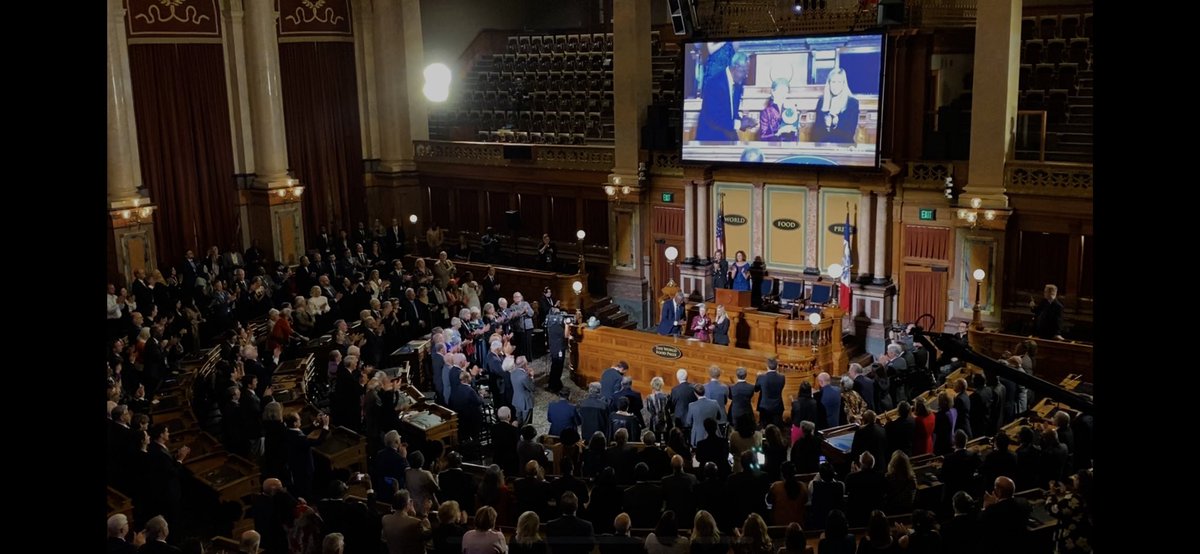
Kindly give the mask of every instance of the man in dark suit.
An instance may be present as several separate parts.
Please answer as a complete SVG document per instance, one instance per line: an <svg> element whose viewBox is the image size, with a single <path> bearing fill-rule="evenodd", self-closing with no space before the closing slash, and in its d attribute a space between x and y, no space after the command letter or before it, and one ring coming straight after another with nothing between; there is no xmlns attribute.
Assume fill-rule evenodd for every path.
<svg viewBox="0 0 1200 554"><path fill-rule="evenodd" d="M911 405L906 401L900 403L897 407L897 418L887 423L884 428L887 441L887 452L902 451L907 455L911 456L915 429L915 421L911 416Z"/></svg>
<svg viewBox="0 0 1200 554"><path fill-rule="evenodd" d="M128 516L118 513L108 518L107 523L108 536L106 550L107 554L134 554L138 548L145 543L145 533L140 533L136 534L131 542L124 540L130 531Z"/></svg>
<svg viewBox="0 0 1200 554"><path fill-rule="evenodd" d="M507 475L516 475L519 467L518 445L520 441L519 429L512 422L511 410L507 407L500 407L497 411L497 420L493 425L491 430L494 453L494 463L499 466Z"/></svg>
<svg viewBox="0 0 1200 554"><path fill-rule="evenodd" d="M626 397L629 401L629 409L637 419L641 428L646 428L646 423L642 413L644 404L643 399L632 387L633 379L627 375L622 376L618 390L612 400L612 406L618 406L621 399Z"/></svg>
<svg viewBox="0 0 1200 554"><path fill-rule="evenodd" d="M875 386L873 381L863 373L861 365L857 363L851 363L848 369L848 373L854 383L853 390L862 396L869 409L876 410L875 399Z"/></svg>
<svg viewBox="0 0 1200 554"><path fill-rule="evenodd" d="M601 393L602 388L599 382L593 382L588 385L587 397L579 405L579 412L581 420L581 436L585 442L589 441L596 431L602 432L607 438L609 418L612 411L610 404L606 402Z"/></svg>
<svg viewBox="0 0 1200 554"><path fill-rule="evenodd" d="M384 447L378 451L373 460L370 471L372 482L372 487L387 494L394 489L388 480L396 481L399 487L403 489L406 485L405 478L409 465L407 461L407 450L401 439L400 435L396 430L391 430L383 437Z"/></svg>
<svg viewBox="0 0 1200 554"><path fill-rule="evenodd" d="M559 309L555 307L550 309L545 321L545 328L551 365L547 390L553 393L559 392L563 388L562 376L565 360L567 341L567 328L563 315Z"/></svg>
<svg viewBox="0 0 1200 554"><path fill-rule="evenodd" d="M740 117L739 111L744 89L744 83L748 74L748 55L741 52L734 54L728 67L721 72L706 78L702 91L702 103L695 135L697 141L738 141L737 131L739 127L746 129L753 126L749 120L738 125Z"/></svg>
<svg viewBox="0 0 1200 554"><path fill-rule="evenodd" d="M147 542L138 549L138 554L180 554L181 550L174 546L170 545L166 542L169 534L169 527L166 519L161 514L150 519L145 525L145 541Z"/></svg>
<svg viewBox="0 0 1200 554"><path fill-rule="evenodd" d="M876 415L874 411L867 409L862 416L862 425L854 432L850 454L851 459L856 459L862 452L870 452L876 460L880 460L881 465L885 465L891 451L887 449L887 437L884 428L876 422Z"/></svg>
<svg viewBox="0 0 1200 554"><path fill-rule="evenodd" d="M1029 305L1035 316L1034 334L1041 339L1064 340L1061 334L1063 311L1063 305L1057 299L1057 287L1052 284L1046 284L1043 299L1039 302L1031 299Z"/></svg>
<svg viewBox="0 0 1200 554"><path fill-rule="evenodd" d="M670 455L662 448L656 445L656 437L653 431L646 430L642 435L641 439L644 445L643 449L638 453L638 457L641 462L646 463L650 471L649 478L655 480L661 479L670 472Z"/></svg>
<svg viewBox="0 0 1200 554"><path fill-rule="evenodd" d="M671 458L671 474L661 479L666 509L675 511L678 521L693 521L696 509L696 499L694 495L694 489L698 482L697 478L690 473L684 471L684 462L682 456L676 455Z"/></svg>
<svg viewBox="0 0 1200 554"><path fill-rule="evenodd" d="M863 452L859 457L859 462L852 464L852 471L845 479L847 502L846 514L851 526L864 526L868 521L869 514L874 510L883 508L888 488L888 482L883 472L875 469L877 463L874 456L869 452Z"/></svg>
<svg viewBox="0 0 1200 554"><path fill-rule="evenodd" d="M587 554L592 551L595 541L592 523L576 517L579 501L574 493L568 492L562 495L558 503L564 516L548 522L545 524L547 540L553 554Z"/></svg>
<svg viewBox="0 0 1200 554"><path fill-rule="evenodd" d="M400 301L401 315L401 327L405 329L406 338L411 339L423 336L427 331L430 320L428 307L417 299L414 289L410 288L405 290L405 300Z"/></svg>
<svg viewBox="0 0 1200 554"><path fill-rule="evenodd" d="M321 414L314 419L314 425L320 429L318 437L312 440L301 430L301 419L298 413L293 412L284 415L284 423L288 430L286 435L287 461L292 483L288 488L296 497L311 501L315 498L311 496L312 480L315 468L312 451L313 446L320 444L327 437L329 429L329 419L327 415Z"/></svg>
<svg viewBox="0 0 1200 554"><path fill-rule="evenodd" d="M344 536L347 552L368 552L368 543L374 542L367 532L368 521L371 516L366 505L361 502L347 498L348 486L340 480L334 480L329 483L326 496L316 503L315 507L323 521L322 532L326 534L333 533L340 533ZM393 496L390 492L384 492L387 497ZM375 516L376 523L379 518Z"/></svg>
<svg viewBox="0 0 1200 554"><path fill-rule="evenodd" d="M730 416L729 421L736 421L744 415L753 415L752 408L752 401L755 390L755 386L746 382L747 371L743 366L736 369L737 382L730 389L730 395L731 401L729 411Z"/></svg>
<svg viewBox="0 0 1200 554"><path fill-rule="evenodd" d="M682 292L678 292L673 299L666 301L662 306L661 320L657 327L658 334L662 335L679 336L682 328L686 323L686 316L684 302L686 297Z"/></svg>
<svg viewBox="0 0 1200 554"><path fill-rule="evenodd" d="M482 427L483 421L482 407L483 401L479 394L471 385L473 378L472 371L464 371L459 373L459 381L450 395L450 408L459 415L459 435L460 441L466 441L475 437Z"/></svg>
<svg viewBox="0 0 1200 554"><path fill-rule="evenodd" d="M581 417L575 404L570 401L570 392L564 390L559 393L560 399L550 403L547 409L547 419L550 424L549 435L561 436L562 432L569 428L573 428L578 432L579 425L581 424Z"/></svg>
<svg viewBox="0 0 1200 554"><path fill-rule="evenodd" d="M252 501L250 512L253 519L255 528L261 532L261 545L266 552L288 552L287 534L285 528L292 525L297 501L291 494L283 489L282 482L276 478L269 478L263 481L261 494L255 495Z"/></svg>
<svg viewBox="0 0 1200 554"><path fill-rule="evenodd" d="M688 376L686 369L680 369L676 371L676 376L679 383L671 391L670 398L675 416L675 426L683 430L688 424L688 406L696 400L695 387L687 381Z"/></svg>
<svg viewBox="0 0 1200 554"><path fill-rule="evenodd" d="M786 378L777 372L778 362L774 356L767 359L768 372L759 375L754 386L754 390L759 393L758 406L760 425L764 427L770 424L781 425L784 407L781 395L785 385Z"/></svg>
<svg viewBox="0 0 1200 554"><path fill-rule="evenodd" d="M188 446L183 446L172 456L167 446L170 439L168 427L164 424L156 424L149 432L151 442L146 459L147 466L142 477L144 485L149 492L147 496L150 501L146 514L159 514L170 519L178 519L181 502L181 479L183 461L191 450ZM147 540L152 541L154 537L147 536ZM163 538L165 539L165 524ZM149 532L149 523L146 528Z"/></svg>
<svg viewBox="0 0 1200 554"><path fill-rule="evenodd" d="M741 453L740 460L742 471L732 474L726 481L726 496L728 505L734 509L724 511L726 516L754 513L767 513L765 499L773 481L755 463L755 452L749 449Z"/></svg>
<svg viewBox="0 0 1200 554"><path fill-rule="evenodd" d="M475 509L475 498L478 488L473 477L462 470L463 456L457 452L451 452L446 456L448 468L438 474L439 495L443 501L453 500L458 502L461 510L465 513L473 513Z"/></svg>
<svg viewBox="0 0 1200 554"><path fill-rule="evenodd" d="M630 515L634 527L643 528L652 528L656 525L663 510L663 489L659 483L651 480L650 470L647 464L639 461L634 468L634 474L635 484L624 490L622 497L623 510Z"/></svg>
<svg viewBox="0 0 1200 554"><path fill-rule="evenodd" d="M604 370L601 376L601 394L610 405L616 404L614 398L620 388L621 379L628 371L628 363L624 361L619 361L614 365Z"/></svg>
<svg viewBox="0 0 1200 554"><path fill-rule="evenodd" d="M612 438L614 444L605 451L605 461L608 466L615 469L617 483L622 485L634 483L634 466L638 463L637 450L628 444L629 437L627 428L618 428Z"/></svg>
<svg viewBox="0 0 1200 554"><path fill-rule="evenodd" d="M562 498L563 494L569 492L574 493L580 503L586 504L590 496L588 486L586 482L576 477L574 463L571 458L564 457L560 462L560 468L561 476L554 480L551 484L552 493L554 498Z"/></svg>
<svg viewBox="0 0 1200 554"><path fill-rule="evenodd" d="M317 251L326 254L330 251L333 245L333 239L328 230L327 226L321 225L317 236L314 242Z"/></svg>
<svg viewBox="0 0 1200 554"><path fill-rule="evenodd" d="M392 218L391 225L387 230L386 247L388 254L394 259L401 258L405 255L406 237L403 227L399 222L398 218Z"/></svg>
<svg viewBox="0 0 1200 554"><path fill-rule="evenodd" d="M994 482L993 492L985 494L983 504L984 508L979 520L979 529L981 533L981 551L985 553L995 553L1020 552L1027 548L1028 525L1027 521L1030 511L1029 504L1022 499L1014 498L1015 486L1012 480L1006 477L998 477Z"/></svg>
<svg viewBox="0 0 1200 554"><path fill-rule="evenodd" d="M974 486L974 475L981 463L981 459L977 453L966 450L967 436L961 429L954 433L954 449L951 453L946 455L939 473L939 480L944 483L943 492L943 503L948 506L954 494L959 491L976 492L978 488Z"/></svg>

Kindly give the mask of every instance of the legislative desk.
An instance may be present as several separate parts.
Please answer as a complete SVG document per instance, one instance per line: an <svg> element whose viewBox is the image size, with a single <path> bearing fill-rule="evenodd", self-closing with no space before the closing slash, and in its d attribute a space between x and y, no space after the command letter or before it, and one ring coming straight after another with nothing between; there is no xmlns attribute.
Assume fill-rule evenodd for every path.
<svg viewBox="0 0 1200 554"><path fill-rule="evenodd" d="M701 384L709 382L708 368L715 364L723 370L722 382L733 384L736 380L735 371L739 366L747 368L747 382L754 383L758 375L766 372L766 360L776 352L711 344L681 337L663 336L651 332L603 327L583 328L574 334L579 354L579 363L571 375L576 384L585 389L589 382L599 382L603 371L623 359L631 365L628 374L633 380L633 388L643 395L649 395L651 378L660 377L664 380L664 392L669 392L678 382L675 377L676 370L687 369L690 383ZM779 372L787 378L782 396L786 415L790 413L791 398L797 394L802 381L806 380L815 383L815 375L824 368L813 368L811 347L808 363L791 361L780 355ZM822 349L831 349L830 345L822 345Z"/></svg>
<svg viewBox="0 0 1200 554"><path fill-rule="evenodd" d="M458 444L458 426L457 415L453 410L435 403L429 398L422 398L418 403L401 412L400 417L400 422L407 432L422 437L427 441L441 441L450 445ZM436 416L441 421L429 426L423 419L429 415Z"/></svg>
<svg viewBox="0 0 1200 554"><path fill-rule="evenodd" d="M456 279L462 280L466 272L471 271L473 280L482 286L489 266L495 268L497 277L501 286L500 294L511 300L513 292L521 292L525 300L531 303L540 299L543 289L548 286L551 290L553 298L561 302L560 308L567 311L581 309L591 301L587 291L588 276L585 271L571 275L539 270L519 268L492 264L452 260L456 270ZM406 270L411 270L415 265L416 255L406 255L403 263ZM579 280L584 286L582 293L576 296L572 288L572 283ZM432 271L437 258L424 258L426 267ZM486 292L479 297L482 305ZM392 296L401 297L396 291L392 291ZM549 308L542 306L543 312Z"/></svg>
<svg viewBox="0 0 1200 554"><path fill-rule="evenodd" d="M117 514L124 514L131 522L133 519L133 506L130 498L111 487L107 487L107 507L108 505L107 515L110 517Z"/></svg>
<svg viewBox="0 0 1200 554"><path fill-rule="evenodd" d="M366 469L366 439L361 435L345 427L337 426L331 428L324 441L314 446L312 450L314 455L327 461L332 469Z"/></svg>
<svg viewBox="0 0 1200 554"><path fill-rule="evenodd" d="M220 451L197 457L188 456L184 461L184 466L199 482L217 493L219 500L223 502L238 502L241 498L258 492L260 484L260 469L253 463L235 454Z"/></svg>
<svg viewBox="0 0 1200 554"><path fill-rule="evenodd" d="M977 352L986 356L997 358L1005 351L1016 354L1019 343L1031 339L1038 344L1037 354L1034 358L1034 375L1046 381L1057 382L1072 374L1079 374L1084 382L1094 382L1093 359L1093 345L1066 341L1050 340L1002 333L991 330L976 331L970 329L968 336L970 346Z"/></svg>

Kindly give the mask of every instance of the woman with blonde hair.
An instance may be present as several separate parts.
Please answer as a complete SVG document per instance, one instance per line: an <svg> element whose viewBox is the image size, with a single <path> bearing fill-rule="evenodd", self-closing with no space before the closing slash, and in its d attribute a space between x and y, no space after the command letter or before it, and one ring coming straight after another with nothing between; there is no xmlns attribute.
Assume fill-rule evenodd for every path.
<svg viewBox="0 0 1200 554"><path fill-rule="evenodd" d="M528 511L522 513L518 520L512 543L509 548L510 554L548 554L547 542L539 532L540 520L536 512Z"/></svg>
<svg viewBox="0 0 1200 554"><path fill-rule="evenodd" d="M331 310L328 299L323 297L321 287L315 285L310 288L310 296L307 302L307 307L309 314L316 318L328 313Z"/></svg>
<svg viewBox="0 0 1200 554"><path fill-rule="evenodd" d="M730 320L727 315L726 309L723 304L718 304L716 310L716 316L710 328L712 331L712 343L722 345L729 345L729 338Z"/></svg>
<svg viewBox="0 0 1200 554"><path fill-rule="evenodd" d="M707 510L699 510L694 517L693 528L690 538L691 544L689 554L727 554L730 546L723 542L713 516Z"/></svg>
<svg viewBox="0 0 1200 554"><path fill-rule="evenodd" d="M912 513L917 487L916 476L909 458L902 450L895 450L892 455L887 467L886 477L887 481L887 500L884 507L886 513L899 514Z"/></svg>
<svg viewBox="0 0 1200 554"><path fill-rule="evenodd" d="M829 72L822 96L818 98L815 117L811 132L811 142L828 143L843 143L854 144L859 118L859 103L850 90L846 71L837 66Z"/></svg>
<svg viewBox="0 0 1200 554"><path fill-rule="evenodd" d="M467 520L466 513L461 511L458 501L449 500L444 502L438 507L437 514L439 525L433 530L431 540L433 544L432 554L462 554L462 538L468 530L465 525Z"/></svg>
<svg viewBox="0 0 1200 554"><path fill-rule="evenodd" d="M734 528L734 538L733 550L735 554L772 554L773 550L766 523L758 513L749 513L741 529Z"/></svg>

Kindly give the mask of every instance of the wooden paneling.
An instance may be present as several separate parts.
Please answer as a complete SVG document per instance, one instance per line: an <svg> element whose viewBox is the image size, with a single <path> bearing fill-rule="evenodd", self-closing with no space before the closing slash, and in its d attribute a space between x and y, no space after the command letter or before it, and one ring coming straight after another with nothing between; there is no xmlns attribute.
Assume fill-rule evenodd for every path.
<svg viewBox="0 0 1200 554"><path fill-rule="evenodd" d="M430 219L428 223L436 223L444 228L448 228L451 220L450 189L446 187L437 185L429 187L428 197L430 202Z"/></svg>
<svg viewBox="0 0 1200 554"><path fill-rule="evenodd" d="M1059 296L1075 295L1077 291L1071 289L1067 280L1067 272L1070 236L1065 234L1034 232L1020 232L1017 247L1017 261L1015 275L1015 286L1018 291L1042 291L1044 285L1049 283L1056 284L1059 288L1058 292Z"/></svg>
<svg viewBox="0 0 1200 554"><path fill-rule="evenodd" d="M488 221L499 231L505 233L509 231L505 213L510 209L510 193L498 191L487 191L487 198L488 205L487 209ZM522 219L522 231L520 234L525 234L523 230L527 226Z"/></svg>
<svg viewBox="0 0 1200 554"><path fill-rule="evenodd" d="M592 244L603 243L607 242L609 227L608 202L604 199L583 199L582 227L587 233L587 241ZM573 230L571 236L575 235Z"/></svg>
<svg viewBox="0 0 1200 554"><path fill-rule="evenodd" d="M547 197L534 193L522 192L517 195L522 218L524 235L538 237L549 231L544 218L546 211L544 205ZM566 237L552 237L552 240L566 240Z"/></svg>
<svg viewBox="0 0 1200 554"><path fill-rule="evenodd" d="M1023 336L992 332L971 330L969 334L969 344L976 351L987 356L998 357L1004 352L1015 352L1019 343L1026 340L1033 340L1039 345L1035 359L1034 376L1057 384L1069 374L1081 374L1084 382L1094 382L1094 356L1092 346L1068 342L1031 338Z"/></svg>
<svg viewBox="0 0 1200 554"><path fill-rule="evenodd" d="M685 233L684 225L685 221L685 210L681 207L673 207L654 205L652 215L652 233L657 236L665 236L683 238Z"/></svg>
<svg viewBox="0 0 1200 554"><path fill-rule="evenodd" d="M914 225L905 225L905 234L904 256L911 259L948 262L949 258L951 239L950 229L942 227L933 227Z"/></svg>
<svg viewBox="0 0 1200 554"><path fill-rule="evenodd" d="M456 209L457 217L453 224L454 230L463 230L481 232L486 229L487 224L480 216L482 212L479 204L481 196L477 190L465 188L457 189L458 196Z"/></svg>
<svg viewBox="0 0 1200 554"><path fill-rule="evenodd" d="M1082 245L1082 261L1080 285L1078 296L1085 298L1093 298L1094 292L1094 281L1093 277L1094 261L1094 249L1095 251L1094 237L1085 235L1081 237Z"/></svg>
<svg viewBox="0 0 1200 554"><path fill-rule="evenodd" d="M580 229L578 216L577 201L574 197L552 196L549 198L550 208L550 214L549 231L553 240L561 242L566 241L574 241L576 231ZM590 230L585 240L588 244L607 243L607 237L593 235Z"/></svg>

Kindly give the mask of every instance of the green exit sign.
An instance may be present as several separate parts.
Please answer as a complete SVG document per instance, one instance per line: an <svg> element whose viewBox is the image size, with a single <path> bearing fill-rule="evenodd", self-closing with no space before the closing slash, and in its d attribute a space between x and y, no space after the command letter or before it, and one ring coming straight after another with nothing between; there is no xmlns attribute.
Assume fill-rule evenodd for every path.
<svg viewBox="0 0 1200 554"><path fill-rule="evenodd" d="M665 203L673 203L674 199L674 192L662 192L661 195L661 201Z"/></svg>
<svg viewBox="0 0 1200 554"><path fill-rule="evenodd" d="M931 221L936 220L936 209L923 209L925 208L919 210L919 219L923 221Z"/></svg>

